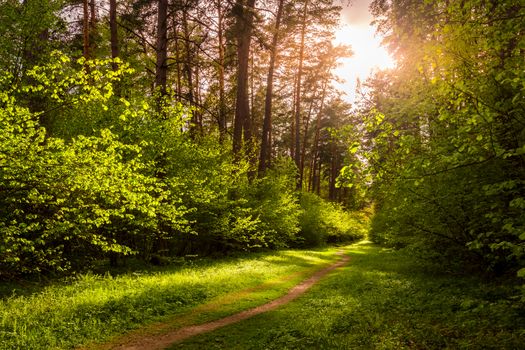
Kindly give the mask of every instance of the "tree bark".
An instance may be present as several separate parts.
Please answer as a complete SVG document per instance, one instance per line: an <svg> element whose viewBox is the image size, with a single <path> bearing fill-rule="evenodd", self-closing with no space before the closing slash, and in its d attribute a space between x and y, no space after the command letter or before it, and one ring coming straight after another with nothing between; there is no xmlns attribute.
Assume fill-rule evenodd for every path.
<svg viewBox="0 0 525 350"><path fill-rule="evenodd" d="M96 45L95 37L96 29L96 24L97 20L96 15L96 5L95 0L90 0L89 4L90 12L89 26L89 30L90 42L89 40L90 47L90 51L93 58L95 57Z"/></svg>
<svg viewBox="0 0 525 350"><path fill-rule="evenodd" d="M278 8L272 41L271 49L270 63L267 78L264 115L259 162L259 175L262 176L271 162L271 140L272 118L273 80L277 54L277 47L279 36L279 31L284 4L284 0L279 0Z"/></svg>
<svg viewBox="0 0 525 350"><path fill-rule="evenodd" d="M310 105L308 113L304 119L303 124L304 124L304 128L302 146L300 157L299 178L299 182L301 185L301 189L302 187L304 176L304 167L306 150L308 133L310 121L314 103L314 99L312 96L312 102L311 100Z"/></svg>
<svg viewBox="0 0 525 350"><path fill-rule="evenodd" d="M237 55L238 59L237 80L236 106L235 113L233 139L233 148L234 154L238 157L241 151L243 142L243 131L244 133L244 143L249 144L251 140L251 122L249 112L248 77L249 55L253 22L253 15L255 4L255 0L248 0L245 7L243 0L237 0L235 5L237 14Z"/></svg>
<svg viewBox="0 0 525 350"><path fill-rule="evenodd" d="M296 98L297 90L297 75L294 76L293 95L293 102L291 110L290 141L290 158L294 160L295 148L295 114L294 116L296 103L297 96Z"/></svg>
<svg viewBox="0 0 525 350"><path fill-rule="evenodd" d="M302 26L301 33L301 37L299 57L299 62L297 74L296 93L294 116L295 126L295 131L294 160L296 165L300 170L300 156L301 152L300 145L300 122L301 108L302 78L304 58L304 45L306 30L307 15L308 1L305 1L303 12ZM298 175L297 183L297 187L299 190L302 186L302 178Z"/></svg>
<svg viewBox="0 0 525 350"><path fill-rule="evenodd" d="M177 23L176 24L175 16L172 16L172 24L174 32L174 37L175 55L174 60L175 58L176 76L177 74L176 83L176 95L178 100L181 101L182 99L182 73L181 65L180 40L179 35L180 35Z"/></svg>
<svg viewBox="0 0 525 350"><path fill-rule="evenodd" d="M117 15L117 4L116 0L110 0L110 33L111 39L110 37L111 47L111 54L113 59L119 57L119 47L118 38ZM113 68L115 70L119 67L114 63Z"/></svg>
<svg viewBox="0 0 525 350"><path fill-rule="evenodd" d="M218 67L219 89L219 96L218 125L220 137L220 143L224 142L226 135L227 131L226 116L225 93L224 53L224 43L223 23L222 0L217 0L218 18L218 50L219 58Z"/></svg>
<svg viewBox="0 0 525 350"><path fill-rule="evenodd" d="M85 59L89 59L90 58L90 54L89 21L89 0L83 0L83 55Z"/></svg>
<svg viewBox="0 0 525 350"><path fill-rule="evenodd" d="M318 144L319 138L320 118L322 114L324 107L325 100L327 87L327 83L326 80L323 84L323 88L321 96L321 101L317 116L316 131L313 145L314 149L312 153L312 160L315 165L315 160ZM301 158L301 166L300 170L301 182L302 184L304 177L304 172L306 153L307 134L309 127L310 115L311 109L310 107L309 116L305 124L305 129L304 134L302 151ZM311 185L311 180L309 180L308 191L310 191ZM315 168L314 164L311 170ZM311 178L311 172L309 178Z"/></svg>
<svg viewBox="0 0 525 350"><path fill-rule="evenodd" d="M311 181L311 185L309 185L309 190L312 189L312 192L315 192L315 189L317 182L316 174L317 170L317 163L319 155L318 154L320 134L321 122L321 118L324 107L324 101L326 96L327 82L328 81L324 81L323 90L323 94L321 106L318 112L316 120L316 129L313 146L312 155ZM319 175L320 178L320 172Z"/></svg>
<svg viewBox="0 0 525 350"><path fill-rule="evenodd" d="M119 57L119 45L118 38L117 15L117 5L116 0L110 0L109 4L110 6L110 34L111 56L114 59ZM116 96L120 96L121 93L119 84L117 82L115 85L115 92ZM112 65L112 69L116 72L119 68L117 63L113 61Z"/></svg>
<svg viewBox="0 0 525 350"><path fill-rule="evenodd" d="M192 52L191 41L188 23L188 16L187 9L183 9L183 26L184 36L185 50L184 69L186 76L188 88L187 93L187 100L190 106L195 106L194 77L192 67ZM197 131L199 128L199 120L198 111L193 111L192 116L190 130L191 137L194 138L197 136Z"/></svg>
<svg viewBox="0 0 525 350"><path fill-rule="evenodd" d="M156 59L156 73L155 86L163 97L167 92L167 72L168 68L167 63L167 22L168 0L158 0L157 32Z"/></svg>
<svg viewBox="0 0 525 350"><path fill-rule="evenodd" d="M336 182L338 174L339 160L339 156L336 151L336 145L335 141L332 141L332 144L330 148L331 154L330 170L329 193L329 199L333 201L337 201L337 193Z"/></svg>
<svg viewBox="0 0 525 350"><path fill-rule="evenodd" d="M194 94L195 92L194 99L194 106L201 106L202 104L201 98L200 81L200 70L197 64L195 67L195 83ZM202 136L204 131L203 128L203 116L201 111L197 108L194 112L195 136L200 135Z"/></svg>

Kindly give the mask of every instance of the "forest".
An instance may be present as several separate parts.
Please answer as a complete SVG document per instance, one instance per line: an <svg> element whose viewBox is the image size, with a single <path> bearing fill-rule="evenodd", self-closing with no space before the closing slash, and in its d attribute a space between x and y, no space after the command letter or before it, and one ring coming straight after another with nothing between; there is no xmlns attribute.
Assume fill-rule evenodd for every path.
<svg viewBox="0 0 525 350"><path fill-rule="evenodd" d="M109 259L114 266L130 255L146 261L169 263L170 257L198 254L209 255L238 251L311 246L327 242L351 241L364 236L364 230L358 223L362 214L345 212L344 208L364 207L363 194L339 184L339 171L352 156L347 150L349 140L356 136L349 105L331 85L338 57L351 54L349 48L330 44L340 9L330 1L261 3L256 9L255 2L200 1L91 1L77 2L49 1L3 1L0 10L1 53L1 152L0 275L5 279L35 273L51 274L74 271L102 259ZM308 47L319 47L310 53Z"/></svg>
<svg viewBox="0 0 525 350"><path fill-rule="evenodd" d="M238 254L345 245L365 239L420 262L431 271L480 277L506 286L506 295L494 296L524 317L525 289L525 3L520 0L499 1L487 0L373 0L370 7L376 29L397 65L380 71L358 84L359 100L351 104L337 86L339 61L353 55L351 46L333 44L342 8L352 2L328 0L2 0L0 10L0 282L64 278L105 266L116 268L135 262L165 266L195 257L223 257Z"/></svg>

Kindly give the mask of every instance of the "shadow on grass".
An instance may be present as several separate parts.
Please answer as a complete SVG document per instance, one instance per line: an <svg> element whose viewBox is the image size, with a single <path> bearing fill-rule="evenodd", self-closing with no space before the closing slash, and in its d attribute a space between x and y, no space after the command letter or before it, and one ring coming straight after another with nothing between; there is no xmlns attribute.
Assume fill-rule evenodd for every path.
<svg viewBox="0 0 525 350"><path fill-rule="evenodd" d="M177 345L172 349L404 349L440 349L444 348L463 349L523 349L525 313L511 298L501 298L505 291L500 289L500 298L496 300L490 294L503 287L487 283L474 276L429 275L414 259L399 252L383 249L366 242L348 248L351 263L328 276L301 298L279 309L212 333L199 336Z"/></svg>
<svg viewBox="0 0 525 350"><path fill-rule="evenodd" d="M100 341L147 323L163 320L167 317L183 313L218 296L259 285L265 281L330 262L334 258L327 248L313 251L303 252L286 251L269 253L260 253L223 259L216 261L204 260L195 262L190 266L183 266L156 268L152 271L138 271L118 276L85 275L67 285L60 284L49 286L31 295L5 299L0 302L4 311L0 313L0 320L3 326L0 335L0 348L67 348L94 340Z"/></svg>
<svg viewBox="0 0 525 350"><path fill-rule="evenodd" d="M29 278L10 281L0 281L0 301L20 296L28 297L43 292L46 288L71 285L86 275L100 276L101 280L109 276L113 278L130 275L139 276L146 276L158 274L171 274L180 272L189 268L202 269L221 265L240 264L245 261L250 261L254 259L262 259L277 264L288 265L292 264L297 266L308 267L318 264L320 259L329 262L334 258L325 254L331 248L323 247L319 248L277 251L242 253L234 253L230 255L214 259L209 257L190 256L177 258L170 264L162 266L156 266L133 258L126 260L116 267L109 267L109 261L102 260L84 272L68 276L57 277L36 275ZM312 252L312 256L306 257L300 255L304 251Z"/></svg>

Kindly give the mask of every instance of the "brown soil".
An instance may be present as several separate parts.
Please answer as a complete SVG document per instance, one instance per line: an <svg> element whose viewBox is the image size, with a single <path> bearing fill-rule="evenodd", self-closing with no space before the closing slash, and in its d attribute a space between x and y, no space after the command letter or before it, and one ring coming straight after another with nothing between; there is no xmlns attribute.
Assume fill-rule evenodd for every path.
<svg viewBox="0 0 525 350"><path fill-rule="evenodd" d="M111 349L120 350L151 350L164 349L171 345L182 341L196 335L212 331L234 323L236 323L262 313L276 309L280 306L288 303L304 293L324 276L331 271L346 264L349 260L349 256L345 255L340 251L339 254L343 256L339 261L317 272L309 278L300 283L294 287L285 295L270 302L257 307L240 312L224 318L198 325L187 326L174 330L168 331L162 334L146 335L139 337L133 337L132 341L118 344L114 343Z"/></svg>

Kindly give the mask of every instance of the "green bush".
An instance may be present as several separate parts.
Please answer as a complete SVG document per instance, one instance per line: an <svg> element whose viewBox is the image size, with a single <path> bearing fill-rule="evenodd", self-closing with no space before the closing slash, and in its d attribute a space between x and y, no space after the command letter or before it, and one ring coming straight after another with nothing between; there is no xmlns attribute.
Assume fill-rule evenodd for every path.
<svg viewBox="0 0 525 350"><path fill-rule="evenodd" d="M187 230L186 211L179 198L152 169L154 164L145 159L142 145L123 143L116 134L106 128L94 131L92 136L73 135L67 140L50 135L40 124L41 116L45 111L31 111L18 103L15 97L20 92L49 94L54 103L65 103L72 110L88 105L109 103L112 97L111 87L92 85L82 68L64 76L52 74L71 61L59 55L57 61L45 67L36 67L28 73L34 78L34 86L8 86L6 76L0 78L0 102L0 228L0 277L11 277L24 273L57 272L84 265L92 259L99 259L110 253L124 255L139 253L146 258L150 255L156 241ZM137 114L124 99L121 108L128 116ZM92 78L102 74L93 64L90 73ZM72 93L70 85L77 85Z"/></svg>
<svg viewBox="0 0 525 350"><path fill-rule="evenodd" d="M255 250L263 248L286 247L294 240L298 227L299 208L293 190L293 176L286 165L280 166L269 172L265 178L248 180L249 165L243 162L237 163L233 162L228 151L215 142L211 141L201 140L198 147L190 141L185 145L194 151L175 152L178 161L169 160L169 163L174 165L168 172L169 176L178 178L175 191L182 194L182 200L186 207L194 209L186 215L194 233L181 236L175 243L174 250L175 254L193 254L226 253L233 250Z"/></svg>
<svg viewBox="0 0 525 350"><path fill-rule="evenodd" d="M300 219L301 230L299 235L302 245L309 246L314 246L326 243L339 243L350 242L365 238L368 230L368 216L363 213L359 213L349 212L345 210L340 205L328 202L314 194L308 193L302 193L300 197L300 205L303 210Z"/></svg>

